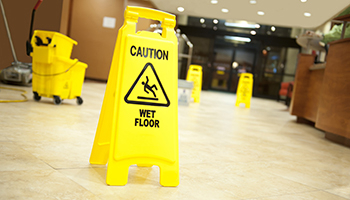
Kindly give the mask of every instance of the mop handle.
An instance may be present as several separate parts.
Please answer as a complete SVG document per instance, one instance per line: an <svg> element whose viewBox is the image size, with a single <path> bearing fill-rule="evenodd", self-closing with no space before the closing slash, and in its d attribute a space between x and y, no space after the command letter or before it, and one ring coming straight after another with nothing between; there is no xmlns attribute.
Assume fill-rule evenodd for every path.
<svg viewBox="0 0 350 200"><path fill-rule="evenodd" d="M37 10L38 6L39 7L43 0L38 0L38 1L35 6L34 9L35 10Z"/></svg>
<svg viewBox="0 0 350 200"><path fill-rule="evenodd" d="M0 4L2 13L4 20L5 25L7 32L7 33L9 40L13 56L14 60L14 61L17 65L18 62L14 48L12 41L11 35L10 32L8 25L7 20L5 13L4 7L2 1L3 0L0 0Z"/></svg>
<svg viewBox="0 0 350 200"><path fill-rule="evenodd" d="M38 8L42 2L44 0L38 0L38 1L34 7L32 13L31 23L30 26L29 41L30 42L32 37L33 27L34 18L35 12Z"/></svg>

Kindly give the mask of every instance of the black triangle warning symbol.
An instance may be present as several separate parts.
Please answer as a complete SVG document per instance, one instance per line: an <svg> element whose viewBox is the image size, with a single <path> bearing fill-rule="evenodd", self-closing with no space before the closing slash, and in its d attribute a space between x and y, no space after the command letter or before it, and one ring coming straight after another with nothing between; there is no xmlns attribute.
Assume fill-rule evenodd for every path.
<svg viewBox="0 0 350 200"><path fill-rule="evenodd" d="M135 104L146 105L157 106L168 107L170 104L170 102L167 95L157 74L154 67L151 63L147 63L144 67L124 98L125 102L129 104Z"/></svg>

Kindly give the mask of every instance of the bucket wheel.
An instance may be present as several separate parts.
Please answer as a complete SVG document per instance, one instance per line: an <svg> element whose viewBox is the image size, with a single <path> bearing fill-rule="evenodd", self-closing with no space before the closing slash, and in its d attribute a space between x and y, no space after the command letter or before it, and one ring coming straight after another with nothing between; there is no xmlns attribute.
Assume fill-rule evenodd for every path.
<svg viewBox="0 0 350 200"><path fill-rule="evenodd" d="M54 104L56 105L60 105L62 103L62 99L58 96L53 96L54 100Z"/></svg>
<svg viewBox="0 0 350 200"><path fill-rule="evenodd" d="M36 101L40 101L41 100L41 96L38 96L40 95L36 92L33 92L34 96L33 94L33 99Z"/></svg>
<svg viewBox="0 0 350 200"><path fill-rule="evenodd" d="M80 96L78 97L77 98L77 103L78 105L82 105L83 104L83 100Z"/></svg>

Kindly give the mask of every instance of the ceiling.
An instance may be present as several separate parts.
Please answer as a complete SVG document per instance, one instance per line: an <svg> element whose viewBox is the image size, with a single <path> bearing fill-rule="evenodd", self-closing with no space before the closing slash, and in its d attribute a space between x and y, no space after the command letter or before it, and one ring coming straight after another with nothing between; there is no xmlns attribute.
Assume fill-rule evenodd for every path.
<svg viewBox="0 0 350 200"><path fill-rule="evenodd" d="M305 2L301 2L301 0L255 0L257 4L251 4L249 0L217 0L217 4L212 4L210 0L151 0L157 8L161 10L179 15L197 16L198 17L223 19L231 21L238 20L244 20L249 22L270 25L289 27L314 28L318 27L332 18L350 5L350 0L308 0ZM311 13L310 17L303 16L305 12ZM184 11L180 12L176 9L179 7L183 7ZM224 8L228 9L227 14L220 11ZM258 11L263 11L265 15L257 15Z"/></svg>

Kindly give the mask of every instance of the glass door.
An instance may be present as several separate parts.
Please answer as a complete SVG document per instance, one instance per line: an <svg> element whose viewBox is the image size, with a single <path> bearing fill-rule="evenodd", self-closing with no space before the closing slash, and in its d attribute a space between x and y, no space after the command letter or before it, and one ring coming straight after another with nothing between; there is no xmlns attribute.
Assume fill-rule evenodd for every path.
<svg viewBox="0 0 350 200"><path fill-rule="evenodd" d="M254 69L256 58L256 50L247 48L230 46L216 45L214 49L214 56L213 67L211 73L211 89L227 91L235 93L238 85L238 81L241 73L254 73Z"/></svg>
<svg viewBox="0 0 350 200"><path fill-rule="evenodd" d="M235 48L234 58L232 64L232 69L230 90L228 91L236 93L237 88L239 79L241 73L250 73L254 74L256 54L256 51L252 49L244 48Z"/></svg>
<svg viewBox="0 0 350 200"><path fill-rule="evenodd" d="M211 81L210 88L215 90L219 90L228 91L230 86L230 81L232 70L232 58L234 51L232 47L226 46L215 46L214 49L214 58L211 70Z"/></svg>
<svg viewBox="0 0 350 200"><path fill-rule="evenodd" d="M295 72L297 64L297 56L300 50L296 48L276 47L267 47L262 53L262 61L260 66L257 70L257 76L254 81L255 88L254 92L255 96L258 96L266 98L277 99L280 87L281 82L289 82L294 80Z"/></svg>

